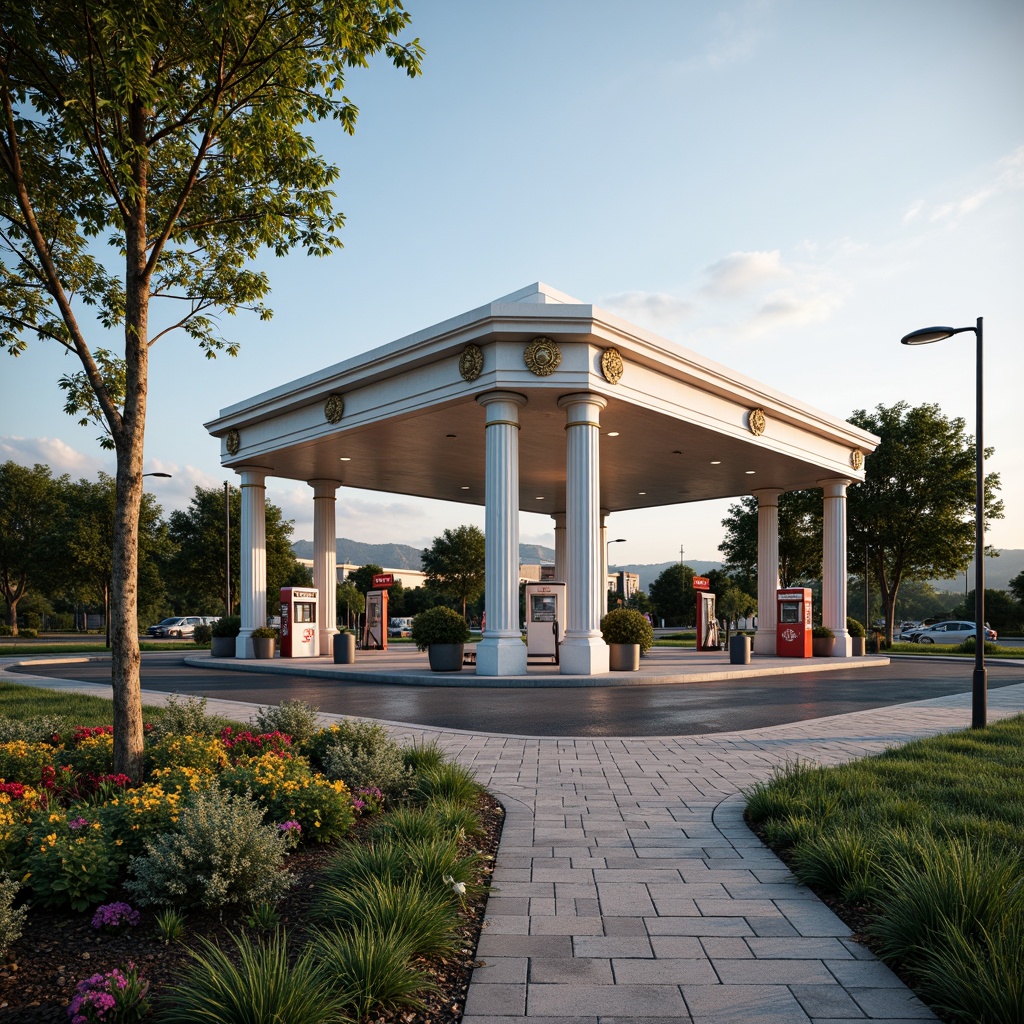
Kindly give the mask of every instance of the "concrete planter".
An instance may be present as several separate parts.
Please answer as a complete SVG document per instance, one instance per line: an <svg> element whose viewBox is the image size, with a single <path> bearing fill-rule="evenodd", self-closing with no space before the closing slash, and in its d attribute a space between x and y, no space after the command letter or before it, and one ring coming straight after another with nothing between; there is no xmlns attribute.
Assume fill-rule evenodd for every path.
<svg viewBox="0 0 1024 1024"><path fill-rule="evenodd" d="M639 670L640 650L640 644L622 644L610 643L609 648L609 668L613 671L630 671L635 672Z"/></svg>
<svg viewBox="0 0 1024 1024"><path fill-rule="evenodd" d="M219 658L227 658L236 656L236 637L218 637L216 636L211 638L211 656Z"/></svg>
<svg viewBox="0 0 1024 1024"><path fill-rule="evenodd" d="M852 656L864 656L866 652L866 637L852 637Z"/></svg>
<svg viewBox="0 0 1024 1024"><path fill-rule="evenodd" d="M431 670L435 672L460 672L463 666L464 644L431 644L428 648L428 657Z"/></svg>
<svg viewBox="0 0 1024 1024"><path fill-rule="evenodd" d="M266 660L273 659L275 655L275 648L276 640L273 638L258 638L254 637L252 640L255 659Z"/></svg>
<svg viewBox="0 0 1024 1024"><path fill-rule="evenodd" d="M835 641L835 637L814 637L812 640L812 653L814 657L829 657L833 656Z"/></svg>

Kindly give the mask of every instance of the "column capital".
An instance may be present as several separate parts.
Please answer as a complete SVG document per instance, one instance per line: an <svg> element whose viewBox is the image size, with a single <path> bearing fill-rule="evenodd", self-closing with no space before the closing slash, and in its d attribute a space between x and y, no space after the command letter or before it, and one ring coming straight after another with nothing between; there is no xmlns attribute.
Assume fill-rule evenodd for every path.
<svg viewBox="0 0 1024 1024"><path fill-rule="evenodd" d="M818 485L822 487L826 498L846 497L846 488L854 482L849 478L828 478L817 481Z"/></svg>
<svg viewBox="0 0 1024 1024"><path fill-rule="evenodd" d="M329 479L313 479L306 482L314 490L314 500L325 498L332 499L336 498L336 492L338 488L342 486L342 481Z"/></svg>
<svg viewBox="0 0 1024 1024"><path fill-rule="evenodd" d="M563 511L561 512L550 513L551 518L554 520L556 528L565 528L566 513Z"/></svg>
<svg viewBox="0 0 1024 1024"><path fill-rule="evenodd" d="M268 475L272 475L273 471L272 468L259 466L242 466L238 467L233 467L235 472L241 477L241 486L263 486Z"/></svg>
<svg viewBox="0 0 1024 1024"><path fill-rule="evenodd" d="M568 411L568 425L573 425L573 407L582 405L595 407L598 411L604 409L607 405L607 398L592 392L583 392L564 395L557 399L557 406Z"/></svg>
<svg viewBox="0 0 1024 1024"><path fill-rule="evenodd" d="M770 506L777 505L779 499L784 492L785 494L785 489L779 488L765 487L767 488L757 488L750 491L751 495L757 498L760 506Z"/></svg>
<svg viewBox="0 0 1024 1024"><path fill-rule="evenodd" d="M519 393L509 391L497 390L484 393L476 396L476 401L485 408L494 403L501 402L510 402L520 407L525 407L528 403L527 397Z"/></svg>

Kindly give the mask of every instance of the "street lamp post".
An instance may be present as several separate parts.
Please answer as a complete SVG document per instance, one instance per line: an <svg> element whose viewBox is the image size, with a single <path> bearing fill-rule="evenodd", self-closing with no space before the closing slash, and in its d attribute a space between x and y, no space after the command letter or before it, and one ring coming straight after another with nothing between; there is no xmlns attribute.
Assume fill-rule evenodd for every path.
<svg viewBox="0 0 1024 1024"><path fill-rule="evenodd" d="M987 713L987 675L984 658L984 648L986 637L984 605L984 459L983 432L983 318L979 317L974 327L953 328L949 327L935 327L920 329L904 336L900 343L913 346L933 343L959 333L974 332L976 339L976 499L975 522L975 646L976 650L972 686L972 728L985 728Z"/></svg>
<svg viewBox="0 0 1024 1024"><path fill-rule="evenodd" d="M617 538L619 539L609 540L606 544L606 575L610 570L610 545L616 543L622 543L626 542L626 538ZM602 600L602 604L606 603L607 598L607 594ZM607 592L607 577L605 580L605 589ZM624 589L623 591L623 599L625 596Z"/></svg>

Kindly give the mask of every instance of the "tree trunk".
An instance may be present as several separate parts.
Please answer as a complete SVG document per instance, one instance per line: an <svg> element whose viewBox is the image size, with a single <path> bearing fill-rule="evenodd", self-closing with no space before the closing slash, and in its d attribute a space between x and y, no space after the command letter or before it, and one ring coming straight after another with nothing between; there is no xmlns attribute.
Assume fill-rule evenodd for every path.
<svg viewBox="0 0 1024 1024"><path fill-rule="evenodd" d="M5 597L7 605L5 616L7 625L11 628L13 637L18 635L16 607L19 599L18 597L13 598Z"/></svg>

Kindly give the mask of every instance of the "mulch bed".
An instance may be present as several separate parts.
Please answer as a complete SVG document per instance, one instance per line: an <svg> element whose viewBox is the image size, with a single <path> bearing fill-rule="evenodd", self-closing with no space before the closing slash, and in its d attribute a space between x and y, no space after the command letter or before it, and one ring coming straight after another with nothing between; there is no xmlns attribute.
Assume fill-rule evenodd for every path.
<svg viewBox="0 0 1024 1024"><path fill-rule="evenodd" d="M153 912L143 910L139 926L116 933L101 933L91 928L92 911L81 913L34 910L30 907L21 938L12 946L0 968L0 1022L15 1021L25 1024L67 1024L67 1006L79 981L133 961L150 984L150 1000L155 1006L178 980L191 961L187 945L199 936L218 943L226 950L232 949L231 935L239 930L238 911L228 911L224 923L216 917L190 916L185 941L166 945L156 935ZM458 960L432 962L431 969L438 990L425 996L425 1011L400 1010L374 1017L381 1024L459 1024L486 907L486 893L464 904L460 934L463 940ZM308 926L308 910L319 887L318 881L337 848L303 848L288 856L287 865L297 882L277 906L289 937L289 948L298 951ZM490 856L479 881L488 887L504 821L504 809L492 796L484 795L478 810L486 835L470 842L472 848ZM126 893L114 893L105 902L132 901ZM359 833L366 820L356 823L356 839Z"/></svg>

